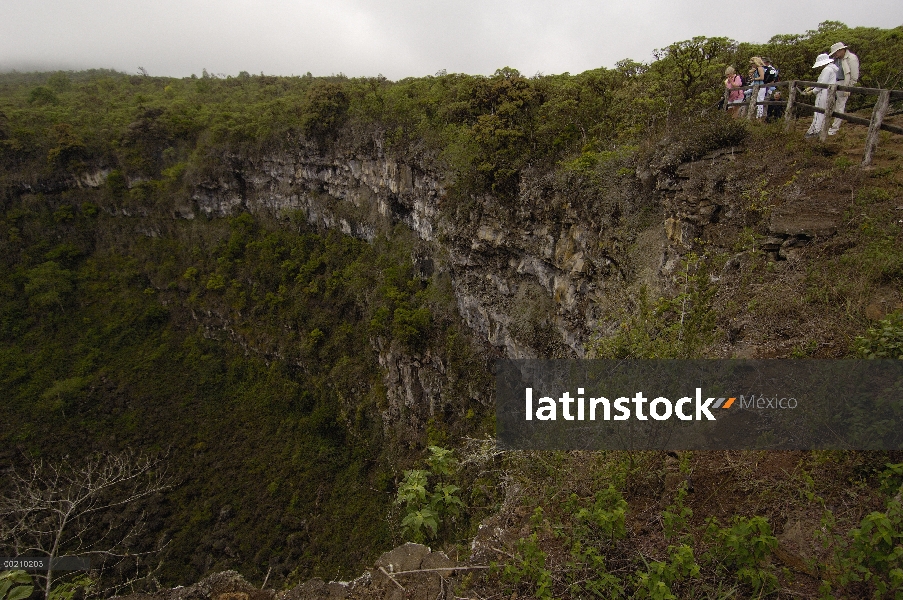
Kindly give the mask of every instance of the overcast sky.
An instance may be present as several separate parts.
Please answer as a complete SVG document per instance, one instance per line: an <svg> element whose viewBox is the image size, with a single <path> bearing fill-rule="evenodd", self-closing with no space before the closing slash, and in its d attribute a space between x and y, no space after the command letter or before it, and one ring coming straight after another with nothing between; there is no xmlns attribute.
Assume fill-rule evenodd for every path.
<svg viewBox="0 0 903 600"><path fill-rule="evenodd" d="M112 68L134 74L142 66L152 75L181 76L200 75L203 68L214 74L236 75L241 71L282 75L297 74L367 76L381 74L392 79L433 74L440 70L486 75L508 65L527 75L579 72L598 67L612 67L619 59L651 60L653 50L698 35L731 37L739 41L764 42L778 33L803 33L826 20L839 20L851 26L895 27L903 24L903 0L740 1L674 0L486 0L65 0L0 0L0 70Z"/></svg>

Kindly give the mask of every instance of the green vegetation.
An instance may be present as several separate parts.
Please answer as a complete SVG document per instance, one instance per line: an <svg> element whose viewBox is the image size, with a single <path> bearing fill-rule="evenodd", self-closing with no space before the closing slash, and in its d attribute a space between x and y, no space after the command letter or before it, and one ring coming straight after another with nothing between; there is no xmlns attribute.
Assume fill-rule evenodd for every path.
<svg viewBox="0 0 903 600"><path fill-rule="evenodd" d="M876 326L869 328L864 336L860 336L855 339L856 353L863 358L880 358L903 359L903 313L897 312L880 321Z"/></svg>
<svg viewBox="0 0 903 600"><path fill-rule="evenodd" d="M822 597L894 598L903 588L900 542L903 530L899 483L903 467L897 463L882 465L878 453L798 453L734 452L726 465L723 458L729 453L682 453L678 462L659 452L626 453L545 453L550 469L536 469L542 453L518 453L505 456L495 466L510 474L507 484L520 491L518 520L513 527L521 537L491 548L501 559L483 582L471 583L477 593L502 588L503 593L540 598L575 597L624 597L662 599L691 598L765 597L774 593L805 594L820 588ZM719 479L721 499L695 492L689 483L691 478ZM850 511L830 508L845 499L868 508L880 503L881 510ZM762 474L777 464L789 466L792 472ZM670 492L667 484L678 474L681 482ZM667 502L671 504L661 514L656 507Z"/></svg>
<svg viewBox="0 0 903 600"><path fill-rule="evenodd" d="M734 517L732 525L728 527L721 527L716 519L710 519L705 532L712 542L712 548L709 552L711 561L717 564L717 568L732 572L740 582L748 585L756 592L762 591L767 592L772 591L777 586L777 579L773 574L762 568L765 561L772 553L777 545L777 540L772 534L771 527L767 520L760 516L748 518L739 515Z"/></svg>
<svg viewBox="0 0 903 600"><path fill-rule="evenodd" d="M666 539L671 539L686 536L687 526L693 514L692 509L686 505L686 500L688 493L688 486L685 480L678 485L677 492L672 504L662 511L662 522L664 535Z"/></svg>
<svg viewBox="0 0 903 600"><path fill-rule="evenodd" d="M648 571L638 571L636 581L636 597L654 600L672 600L676 598L672 591L672 587L685 579L697 577L700 573L700 568L694 558L692 548L686 545L676 547L672 546L668 547L669 562L654 561L648 564Z"/></svg>
<svg viewBox="0 0 903 600"><path fill-rule="evenodd" d="M26 571L5 571L0 573L0 600L24 600L30 597L34 590L32 579Z"/></svg>
<svg viewBox="0 0 903 600"><path fill-rule="evenodd" d="M892 591L898 594L903 590L903 549L900 545L900 541L903 537L903 506L898 495L888 500L886 512L873 512L864 517L859 527L852 530L849 537L849 545L840 549L835 558L839 584L846 585L860 582L873 589L875 598L885 597L887 593Z"/></svg>
<svg viewBox="0 0 903 600"><path fill-rule="evenodd" d="M852 28L830 21L802 35L780 35L765 44L739 43L731 39L698 37L656 50L654 62L643 64L624 59L613 69L595 69L584 73L528 77L507 66L489 77L448 74L390 82L382 78L240 76L217 78L210 75L181 79L126 75L100 70L78 73L0 74L0 157L6 184L67 172L77 174L103 167L111 171L107 181L109 196L121 205L175 187L234 167L234 158L222 164L218 158L263 148L288 147L303 138L327 152L339 139L365 149L378 136L386 152L403 154L415 147L440 161L454 183L459 200L489 192L502 200L514 197L524 168L553 170L562 164L590 171L606 154L642 140L650 130L673 127L688 115L715 105L722 92L721 79L726 64L742 67L753 54L772 56L785 79L812 79L811 59L841 37L863 58L863 85L903 88L896 58L903 44L901 29ZM709 118L688 129L703 137ZM867 96L850 101L868 102Z"/></svg>
<svg viewBox="0 0 903 600"><path fill-rule="evenodd" d="M829 549L828 559L822 574L821 591L824 597L846 593L863 597L883 598L899 595L903 589L903 555L899 542L903 535L903 511L901 507L900 475L903 471L903 464L888 463L879 475L883 483L882 490L886 495L883 500L884 510L873 511L863 516L857 527L851 528L846 534L842 533L836 513L827 507L825 498L813 493L808 494L809 501L822 508L821 529L818 539Z"/></svg>
<svg viewBox="0 0 903 600"><path fill-rule="evenodd" d="M54 585L49 595L49 600L76 600L80 598L90 597L97 592L97 581L89 576L85 575L78 575L66 582Z"/></svg>
<svg viewBox="0 0 903 600"><path fill-rule="evenodd" d="M445 532L452 530L454 519L460 515L465 506L458 495L462 488L448 482L448 479L456 474L456 461L451 450L429 446L430 455L426 460L429 470L417 469L405 471L403 482L399 485L395 503L404 506L405 514L401 523L406 535L418 543L436 537L440 532L440 528ZM434 481L431 492L428 485L431 478Z"/></svg>
<svg viewBox="0 0 903 600"><path fill-rule="evenodd" d="M679 277L683 289L673 297L662 297L652 306L645 288L640 289L635 306L621 312L622 323L615 335L602 338L595 343L593 349L599 358L633 359L668 358L697 358L715 337L715 314L710 303L717 291L710 278L711 258L690 253L683 260L684 264Z"/></svg>
<svg viewBox="0 0 903 600"><path fill-rule="evenodd" d="M535 597L542 600L551 600L552 596L553 582L551 573L546 567L547 554L539 548L537 537L535 533L528 537L519 540L516 546L517 554L514 559L506 564L502 573L502 580L505 582L528 586L529 592Z"/></svg>
<svg viewBox="0 0 903 600"><path fill-rule="evenodd" d="M152 499L148 507L150 531L132 551L149 551L164 543L159 580L174 584L195 579L210 570L237 566L247 577L261 579L272 566L271 582L290 576L351 574L393 540L386 517L393 496L386 474L407 460L392 431L384 431L379 414L387 399L375 347L366 341L379 339L383 347L414 352L436 347L447 353L449 368L464 369L476 357L457 323L447 280L415 276L410 259L412 241L402 236L369 244L336 233L316 234L297 222L291 226L244 215L202 223L149 217L132 225L92 206L106 206L108 190L76 190L58 195L24 195L8 202L3 226L18 233L4 237L0 276L0 380L6 393L0 440L36 458L138 447L154 453L168 450L173 472L183 483L164 497ZM433 427L438 431L457 431L439 412ZM450 384L449 397L470 397ZM153 227L154 237L135 232ZM463 391L474 382L458 380Z"/></svg>

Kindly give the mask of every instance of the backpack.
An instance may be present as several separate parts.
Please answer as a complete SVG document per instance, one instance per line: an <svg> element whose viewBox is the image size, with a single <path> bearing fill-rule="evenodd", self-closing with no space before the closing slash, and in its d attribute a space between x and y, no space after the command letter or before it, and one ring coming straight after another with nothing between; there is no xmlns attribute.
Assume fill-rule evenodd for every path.
<svg viewBox="0 0 903 600"><path fill-rule="evenodd" d="M775 82L778 80L779 72L775 67L769 65L763 66L764 72L764 76L763 80L766 84Z"/></svg>

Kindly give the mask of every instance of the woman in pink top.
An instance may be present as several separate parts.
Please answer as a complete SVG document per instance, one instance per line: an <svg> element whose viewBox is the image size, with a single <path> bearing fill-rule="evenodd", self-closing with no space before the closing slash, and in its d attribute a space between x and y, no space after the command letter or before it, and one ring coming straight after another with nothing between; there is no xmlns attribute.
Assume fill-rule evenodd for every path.
<svg viewBox="0 0 903 600"><path fill-rule="evenodd" d="M743 90L737 89L743 85L742 78L736 74L734 67L728 66L725 71L726 78L724 84L729 93L728 100L728 111L731 115L736 116L744 97Z"/></svg>

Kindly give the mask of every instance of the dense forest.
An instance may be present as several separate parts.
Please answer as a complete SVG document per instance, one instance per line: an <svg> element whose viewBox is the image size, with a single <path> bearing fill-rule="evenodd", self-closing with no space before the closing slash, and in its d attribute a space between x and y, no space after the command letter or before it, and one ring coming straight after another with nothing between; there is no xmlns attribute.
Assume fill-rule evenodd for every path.
<svg viewBox="0 0 903 600"><path fill-rule="evenodd" d="M479 441L493 433L492 361L505 353L476 335L462 320L446 255L399 222L360 237L315 225L302 210L250 211L239 204L225 216L197 209L197 192L228 176L239 198L251 187L248 158L300 147L317 156L376 155L427 165L443 179L439 218L463 221L483 203L517 214L538 176L588 212L611 210L612 229L632 230L659 217L654 207L611 208L603 201L616 188L636 187L637 168L669 154L675 165L726 147L749 145L822 181L850 172L848 161L829 146L801 147L798 135L726 118L717 111L724 69L767 54L786 79L814 80L813 58L841 39L862 59L862 86L903 89L903 29L851 28L831 20L804 34L777 36L764 45L701 37L662 47L649 65L629 60L583 73L525 76L508 66L487 77L445 73L409 79L207 74L180 79L104 71L0 74L0 387L0 467L10 470L132 451L158 458L172 479L140 506L145 531L124 549L136 558L139 589L185 584L213 571L235 568L251 581L286 587L312 576L349 578L403 539L417 539L466 556L482 521L503 527L514 510L521 534L486 577L468 585L536 597L790 597L802 590L884 597L903 586L901 457L864 453L750 454L727 484L706 453L535 454L495 452ZM900 289L903 277L899 215L899 166L889 166L851 190L850 233L812 267L810 312L823 312L836 330L822 346L815 329L793 348L793 357L901 357L903 320L890 310L869 322L850 298L866 289ZM684 258L684 286L665 298L632 297L586 349L588 355L622 358L720 357L717 343L737 335L726 322L761 308L718 299L713 267L704 248ZM444 397L456 399L426 413L389 401L388 361L441 364ZM817 512L820 548L801 559L780 559L776 525L807 527L803 511ZM118 556L103 558L104 574L70 581L61 593L107 594L129 577ZM745 508L714 506L727 492L756 498ZM749 181L746 199L756 219L768 211L755 203L758 181ZM548 324L541 315L521 329L537 339ZM693 503L692 465L697 485L721 490ZM762 265L755 277L770 277L766 250L753 252ZM550 355L567 356L562 345L536 343ZM871 110L864 97L851 99L848 110ZM764 238L752 219L744 235ZM0 539L0 553L15 555L12 544ZM514 479L525 492L511 501ZM744 279L745 291L766 280Z"/></svg>

